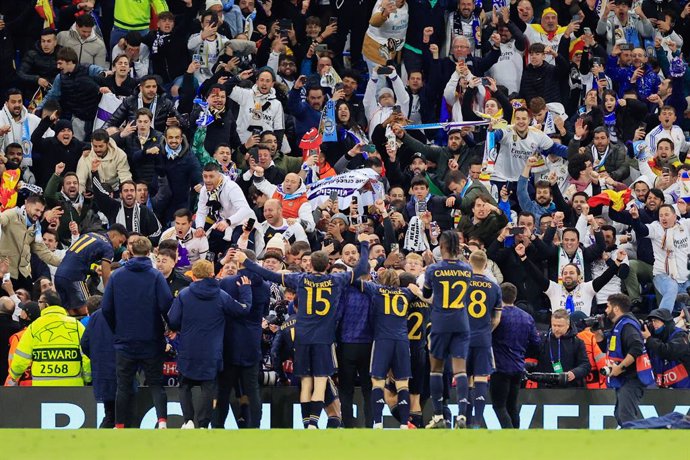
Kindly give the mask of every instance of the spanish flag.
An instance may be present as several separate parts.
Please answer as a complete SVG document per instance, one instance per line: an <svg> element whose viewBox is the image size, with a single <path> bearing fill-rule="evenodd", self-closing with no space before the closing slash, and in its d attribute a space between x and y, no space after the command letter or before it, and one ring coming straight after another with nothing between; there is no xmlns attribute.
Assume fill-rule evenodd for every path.
<svg viewBox="0 0 690 460"><path fill-rule="evenodd" d="M44 28L55 28L55 14L50 0L36 0L35 10L40 17L44 20L43 25Z"/></svg>
<svg viewBox="0 0 690 460"><path fill-rule="evenodd" d="M608 206L617 211L622 211L631 198L631 189L628 188L619 192L612 190L606 190L599 194L595 195L588 199L588 204L591 208L604 205Z"/></svg>
<svg viewBox="0 0 690 460"><path fill-rule="evenodd" d="M18 168L11 170L7 170L2 173L0 184L0 212L15 207L17 203L17 190L21 172Z"/></svg>

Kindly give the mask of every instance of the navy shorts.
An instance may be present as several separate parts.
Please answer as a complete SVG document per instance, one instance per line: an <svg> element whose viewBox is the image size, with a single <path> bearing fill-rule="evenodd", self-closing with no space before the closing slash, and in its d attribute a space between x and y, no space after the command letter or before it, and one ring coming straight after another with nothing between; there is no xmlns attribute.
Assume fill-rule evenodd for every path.
<svg viewBox="0 0 690 460"><path fill-rule="evenodd" d="M467 374L474 376L487 376L492 374L495 368L493 353L491 347L470 347L467 362Z"/></svg>
<svg viewBox="0 0 690 460"><path fill-rule="evenodd" d="M427 351L423 348L413 348L410 350L411 366L411 378L409 382L409 393L419 395L423 394L426 387L429 374L426 364L427 364Z"/></svg>
<svg viewBox="0 0 690 460"><path fill-rule="evenodd" d="M55 277L55 286L62 302L62 307L68 310L80 308L84 306L88 297L90 296L88 289L84 281L71 281L61 277Z"/></svg>
<svg viewBox="0 0 690 460"><path fill-rule="evenodd" d="M444 360L449 357L454 358L466 359L468 354L470 335L469 331L465 332L448 332L434 333L432 329L430 337L430 355L438 360Z"/></svg>
<svg viewBox="0 0 690 460"><path fill-rule="evenodd" d="M295 344L294 374L301 377L329 377L333 375L337 368L337 361L333 344Z"/></svg>
<svg viewBox="0 0 690 460"><path fill-rule="evenodd" d="M388 372L391 369L395 380L402 380L411 378L409 342L400 340L391 340L384 339L380 340L375 340L372 347L372 351L370 367L370 375L376 379L386 379Z"/></svg>

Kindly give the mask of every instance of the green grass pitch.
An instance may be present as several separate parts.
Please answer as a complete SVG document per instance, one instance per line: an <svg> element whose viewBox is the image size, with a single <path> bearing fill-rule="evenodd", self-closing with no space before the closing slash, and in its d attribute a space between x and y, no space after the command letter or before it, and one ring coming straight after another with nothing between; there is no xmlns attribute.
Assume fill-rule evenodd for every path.
<svg viewBox="0 0 690 460"><path fill-rule="evenodd" d="M335 430L306 431L298 430L245 431L187 430L85 430L76 431L44 430L0 430L0 441L8 458L35 459L118 459L122 460L159 459L165 460L226 458L235 460L252 459L263 460L322 459L327 460L352 459L393 460L470 459L485 460L546 459L563 460L626 459L690 459L687 447L688 431L604 431L570 430L551 431L413 430L409 431Z"/></svg>

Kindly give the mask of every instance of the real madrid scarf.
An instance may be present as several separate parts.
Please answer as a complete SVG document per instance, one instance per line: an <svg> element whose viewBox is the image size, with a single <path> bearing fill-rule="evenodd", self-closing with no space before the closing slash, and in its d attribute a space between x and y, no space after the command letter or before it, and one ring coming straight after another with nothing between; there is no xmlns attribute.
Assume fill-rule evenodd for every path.
<svg viewBox="0 0 690 460"><path fill-rule="evenodd" d="M413 216L410 220L407 231L405 235L404 245L404 249L413 252L423 252L431 249L424 230L424 224L417 216Z"/></svg>

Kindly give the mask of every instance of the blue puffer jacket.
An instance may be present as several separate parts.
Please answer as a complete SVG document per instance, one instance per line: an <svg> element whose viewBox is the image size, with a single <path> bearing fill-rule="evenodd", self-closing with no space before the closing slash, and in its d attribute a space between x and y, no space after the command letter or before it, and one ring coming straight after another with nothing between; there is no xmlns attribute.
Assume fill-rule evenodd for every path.
<svg viewBox="0 0 690 460"><path fill-rule="evenodd" d="M288 92L288 100L287 107L289 112L295 117L296 125L296 138L301 139L308 130L319 126L321 116L321 112L312 108L307 102L302 99L300 90L293 89Z"/></svg>
<svg viewBox="0 0 690 460"><path fill-rule="evenodd" d="M180 332L178 347L178 369L181 375L187 378L202 381L214 380L223 368L223 340L226 321L226 316L238 317L247 315L251 310L252 296L251 285L238 287L238 297L237 301L221 289L218 281L212 278L207 278L192 283L188 288L183 289L174 301L169 313L169 325L172 330Z"/></svg>
<svg viewBox="0 0 690 460"><path fill-rule="evenodd" d="M114 334L115 349L130 359L141 359L152 358L163 353L165 345L164 333L165 329L164 324L173 299L164 275L153 267L149 257L134 257L124 266L114 272L107 283L102 302L103 315Z"/></svg>
<svg viewBox="0 0 690 460"><path fill-rule="evenodd" d="M355 286L348 286L341 297L337 314L337 324L336 337L339 343L372 343L373 339L373 333L371 323L369 320L370 300L368 296L363 293Z"/></svg>
<svg viewBox="0 0 690 460"><path fill-rule="evenodd" d="M265 282L261 276L243 269L239 271L238 275L224 278L220 283L220 287L233 298L237 299L239 295L238 279L242 276L247 276L251 281L252 303L252 309L247 315L241 318L234 318L226 322L224 338L224 349L223 354L225 365L250 366L255 365L262 360L261 349L262 330L261 325L263 315L267 313L270 300L270 288L269 283Z"/></svg>

